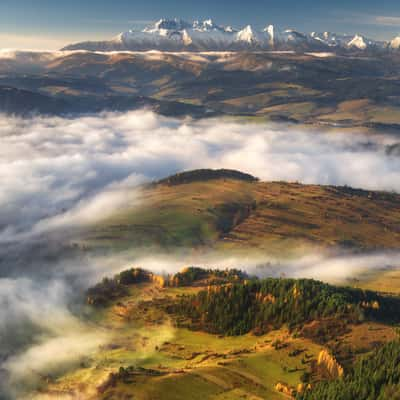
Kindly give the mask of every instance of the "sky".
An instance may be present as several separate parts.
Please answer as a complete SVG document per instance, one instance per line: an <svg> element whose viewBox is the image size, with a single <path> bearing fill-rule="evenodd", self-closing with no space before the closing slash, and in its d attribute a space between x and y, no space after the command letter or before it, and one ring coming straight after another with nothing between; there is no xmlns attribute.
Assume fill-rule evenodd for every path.
<svg viewBox="0 0 400 400"><path fill-rule="evenodd" d="M221 24L228 24L239 28L249 24L259 29L270 23L282 28L293 28L302 31L334 31L340 33L359 33L377 39L390 39L400 33L400 2L396 0L364 0L361 7L359 0L279 0L223 0L152 0L148 1L138 0L66 0L62 1L46 0L0 0L0 48L18 48L57 49L69 43L84 40L107 39L133 27L142 27L162 17L170 18L177 17L189 20L211 18Z"/></svg>

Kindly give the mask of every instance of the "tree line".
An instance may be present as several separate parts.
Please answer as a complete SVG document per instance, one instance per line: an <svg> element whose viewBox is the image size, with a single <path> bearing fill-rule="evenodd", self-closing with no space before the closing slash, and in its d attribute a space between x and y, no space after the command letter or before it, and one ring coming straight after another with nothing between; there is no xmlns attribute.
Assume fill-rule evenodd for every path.
<svg viewBox="0 0 400 400"><path fill-rule="evenodd" d="M253 279L239 283L229 283L224 285L212 286L194 295L184 295L175 303L167 306L167 311L180 317L181 321L190 320L189 326L212 333L228 335L241 335L252 331L260 334L280 327L285 324L291 329L310 321L323 318L337 318L344 319L349 322L360 322L366 319L388 322L399 322L399 314L400 298L384 296L372 291L368 291L347 287L338 287L314 280L306 279L293 279L270 278L262 280Z"/></svg>

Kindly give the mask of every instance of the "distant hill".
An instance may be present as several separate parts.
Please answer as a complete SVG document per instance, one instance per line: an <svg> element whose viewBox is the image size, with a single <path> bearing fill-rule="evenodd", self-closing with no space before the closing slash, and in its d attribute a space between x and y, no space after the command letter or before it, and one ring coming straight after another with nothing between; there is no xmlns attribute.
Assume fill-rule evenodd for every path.
<svg viewBox="0 0 400 400"><path fill-rule="evenodd" d="M203 117L219 115L232 115L264 122L271 120L280 122L301 123L338 127L363 127L369 130L400 131L400 84L398 78L400 63L400 51L390 51L377 54L361 52L340 54L324 51L315 52L269 51L211 52L166 52L156 51L94 52L77 50L60 52L40 52L18 51L0 55L0 87L12 88L19 101L13 101L10 92L4 94L0 104L0 112L19 113L34 111L42 113L60 114L98 112L104 110L123 111L146 107L164 115Z"/></svg>
<svg viewBox="0 0 400 400"><path fill-rule="evenodd" d="M0 86L0 112L15 114L28 114L32 113L49 114L56 114L60 113L68 107L67 102L60 99L53 98L49 96L25 90L9 87Z"/></svg>

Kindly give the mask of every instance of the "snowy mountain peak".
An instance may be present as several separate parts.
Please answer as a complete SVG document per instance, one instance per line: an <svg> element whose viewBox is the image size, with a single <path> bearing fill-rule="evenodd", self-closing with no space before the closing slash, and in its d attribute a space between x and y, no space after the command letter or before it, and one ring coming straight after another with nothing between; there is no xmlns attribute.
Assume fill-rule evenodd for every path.
<svg viewBox="0 0 400 400"><path fill-rule="evenodd" d="M263 32L265 32L269 34L272 38L274 37L274 33L275 29L274 25L271 24L267 26L263 29Z"/></svg>
<svg viewBox="0 0 400 400"><path fill-rule="evenodd" d="M348 43L348 47L350 48L354 47L359 49L361 50L365 50L368 46L364 37L360 35L356 34L352 40Z"/></svg>
<svg viewBox="0 0 400 400"><path fill-rule="evenodd" d="M247 25L247 26L237 33L237 40L243 42L249 43L250 44L258 42L257 36L250 25Z"/></svg>

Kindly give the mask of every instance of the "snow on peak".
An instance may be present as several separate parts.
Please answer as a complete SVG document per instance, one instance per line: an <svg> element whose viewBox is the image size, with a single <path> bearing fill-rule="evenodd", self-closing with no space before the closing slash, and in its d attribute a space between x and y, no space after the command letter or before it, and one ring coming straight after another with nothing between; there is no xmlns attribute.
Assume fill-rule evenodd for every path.
<svg viewBox="0 0 400 400"><path fill-rule="evenodd" d="M191 45L194 42L186 29L182 31L182 39L183 43L187 46Z"/></svg>
<svg viewBox="0 0 400 400"><path fill-rule="evenodd" d="M245 42L250 44L258 42L258 40L257 36L250 25L247 25L247 26L237 33L237 41Z"/></svg>
<svg viewBox="0 0 400 400"><path fill-rule="evenodd" d="M271 24L267 26L263 29L263 32L267 33L269 36L270 41L272 42L274 41L275 33L275 29L274 25Z"/></svg>
<svg viewBox="0 0 400 400"><path fill-rule="evenodd" d="M348 43L348 47L355 47L361 50L365 50L368 46L363 36L356 34L352 40Z"/></svg>

